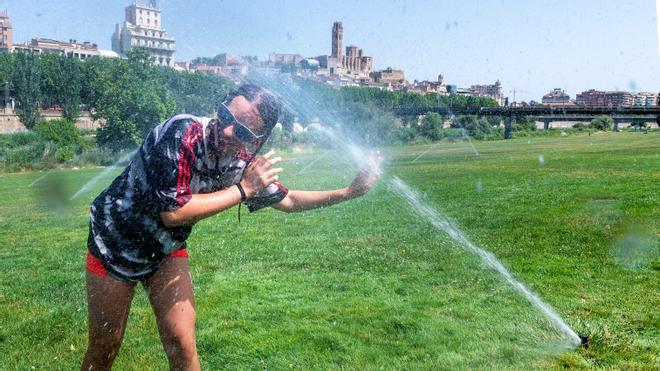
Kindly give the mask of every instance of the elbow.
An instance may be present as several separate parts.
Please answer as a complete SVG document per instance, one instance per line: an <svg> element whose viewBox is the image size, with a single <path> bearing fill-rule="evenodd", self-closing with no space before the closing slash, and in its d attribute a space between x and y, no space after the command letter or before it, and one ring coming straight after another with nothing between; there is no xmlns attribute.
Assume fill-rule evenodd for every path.
<svg viewBox="0 0 660 371"><path fill-rule="evenodd" d="M276 204L275 203L272 207L278 210L279 211L287 213L292 213L297 211L294 203L291 199L287 197L280 202Z"/></svg>
<svg viewBox="0 0 660 371"><path fill-rule="evenodd" d="M177 227L182 225L181 221L176 216L173 212L161 212L160 215L161 220L163 224L166 228L172 228Z"/></svg>
<svg viewBox="0 0 660 371"><path fill-rule="evenodd" d="M295 212L295 209L287 205L285 205L277 204L272 207L279 211L286 213L291 213Z"/></svg>

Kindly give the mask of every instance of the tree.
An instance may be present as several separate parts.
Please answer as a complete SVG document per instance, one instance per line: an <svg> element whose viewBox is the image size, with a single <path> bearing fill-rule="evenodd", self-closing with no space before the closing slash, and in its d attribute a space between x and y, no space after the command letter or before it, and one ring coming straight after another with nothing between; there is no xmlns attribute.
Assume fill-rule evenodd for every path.
<svg viewBox="0 0 660 371"><path fill-rule="evenodd" d="M614 121L610 116L606 115L601 115L592 120L590 124L590 127L595 129L597 130L604 131L611 130L614 124Z"/></svg>
<svg viewBox="0 0 660 371"><path fill-rule="evenodd" d="M457 117L451 125L452 128L461 128L465 129L468 135L478 139L481 139L492 132L492 126L486 118L480 117L473 115L463 115Z"/></svg>
<svg viewBox="0 0 660 371"><path fill-rule="evenodd" d="M113 72L116 65L117 61L113 59L97 57L93 57L88 59L80 66L81 78L81 102L92 114L96 118L98 118L97 112L93 111L97 107L100 99L111 87L114 83L113 78Z"/></svg>
<svg viewBox="0 0 660 371"><path fill-rule="evenodd" d="M174 101L165 87L158 78L155 67L150 64L148 51L142 48L134 48L129 52L127 61L121 60L114 65L111 74L112 78L107 90L100 93L96 108L99 116L105 118L106 122L98 131L97 141L100 145L115 150L131 148L139 144L152 128L174 112L176 106Z"/></svg>
<svg viewBox="0 0 660 371"><path fill-rule="evenodd" d="M63 117L74 123L81 111L81 91L82 87L81 78L80 61L72 56L60 57L60 75L61 79L57 91L57 98L60 105L63 109Z"/></svg>
<svg viewBox="0 0 660 371"><path fill-rule="evenodd" d="M64 83L61 69L60 68L60 56L52 53L46 53L36 57L38 69L40 70L40 88L42 96L41 103L43 108L47 108L59 105L58 96L58 91L63 83Z"/></svg>
<svg viewBox="0 0 660 371"><path fill-rule="evenodd" d="M443 126L442 117L438 113L430 112L425 114L420 126L418 127L419 133L423 136L433 140L439 139L439 133Z"/></svg>
<svg viewBox="0 0 660 371"><path fill-rule="evenodd" d="M4 104L9 102L4 100L9 97L5 95L7 91L7 93L11 90L13 70L14 68L14 61L13 54L7 53L0 53L0 101Z"/></svg>
<svg viewBox="0 0 660 371"><path fill-rule="evenodd" d="M0 53L0 87L4 88L5 84L11 84L12 80L12 76L14 64L13 54L7 53Z"/></svg>
<svg viewBox="0 0 660 371"><path fill-rule="evenodd" d="M40 86L41 74L41 70L39 69L37 56L32 53L28 53L18 52L14 57L15 62L12 77L12 83L14 90L14 96L17 103L17 113L22 123L30 130L41 118L39 107L42 96Z"/></svg>

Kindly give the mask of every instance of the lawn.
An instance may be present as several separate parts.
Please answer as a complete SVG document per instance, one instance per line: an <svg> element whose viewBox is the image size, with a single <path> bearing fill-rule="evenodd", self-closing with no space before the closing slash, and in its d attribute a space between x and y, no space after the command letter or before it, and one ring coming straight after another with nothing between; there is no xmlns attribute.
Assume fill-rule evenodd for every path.
<svg viewBox="0 0 660 371"><path fill-rule="evenodd" d="M532 138L474 143L479 155L465 142L383 148L386 162L382 181L364 198L327 209L287 215L269 209L237 218L236 208L197 224L189 242L197 309L197 338L202 368L395 369L520 368L660 368L660 223L660 136L655 132ZM56 170L34 183L44 172L0 174L0 369L73 369L78 368L86 346L86 308L84 288L84 264L89 202L120 172L119 168L73 201L67 199L103 169ZM560 334L547 319L492 270L399 197L388 184L395 175L419 192L421 199L450 220L476 244L491 252L521 281L544 300L578 333L591 335L590 347L564 350ZM321 189L348 184L356 168L339 153L325 150L286 151L282 183L293 189ZM166 369L167 363L145 293L137 289L125 339L115 365L116 369Z"/></svg>

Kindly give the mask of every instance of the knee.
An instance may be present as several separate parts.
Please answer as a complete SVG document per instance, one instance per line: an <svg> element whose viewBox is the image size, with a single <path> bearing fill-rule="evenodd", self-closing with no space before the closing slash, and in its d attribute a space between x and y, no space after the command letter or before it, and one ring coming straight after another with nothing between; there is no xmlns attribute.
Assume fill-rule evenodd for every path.
<svg viewBox="0 0 660 371"><path fill-rule="evenodd" d="M165 345L168 355L179 358L188 359L193 359L196 355L196 345L195 338L194 334L190 333L181 334L175 333L170 335L165 339L163 339L166 344Z"/></svg>
<svg viewBox="0 0 660 371"><path fill-rule="evenodd" d="M197 353L195 336L194 328L184 330L171 332L162 339L164 347L171 365L176 369L181 368L187 368L183 366L194 364L197 362Z"/></svg>

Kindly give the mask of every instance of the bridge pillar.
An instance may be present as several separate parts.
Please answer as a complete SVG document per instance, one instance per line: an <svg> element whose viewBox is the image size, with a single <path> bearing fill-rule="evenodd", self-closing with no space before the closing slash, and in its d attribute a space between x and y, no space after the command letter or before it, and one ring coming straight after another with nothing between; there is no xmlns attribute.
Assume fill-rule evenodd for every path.
<svg viewBox="0 0 660 371"><path fill-rule="evenodd" d="M511 116L509 117L505 117L504 120L504 139L511 139L512 137L512 125L515 124L516 120L515 116Z"/></svg>
<svg viewBox="0 0 660 371"><path fill-rule="evenodd" d="M635 131L641 130L641 129L643 125L646 126L646 120L634 120L629 124L635 128Z"/></svg>

